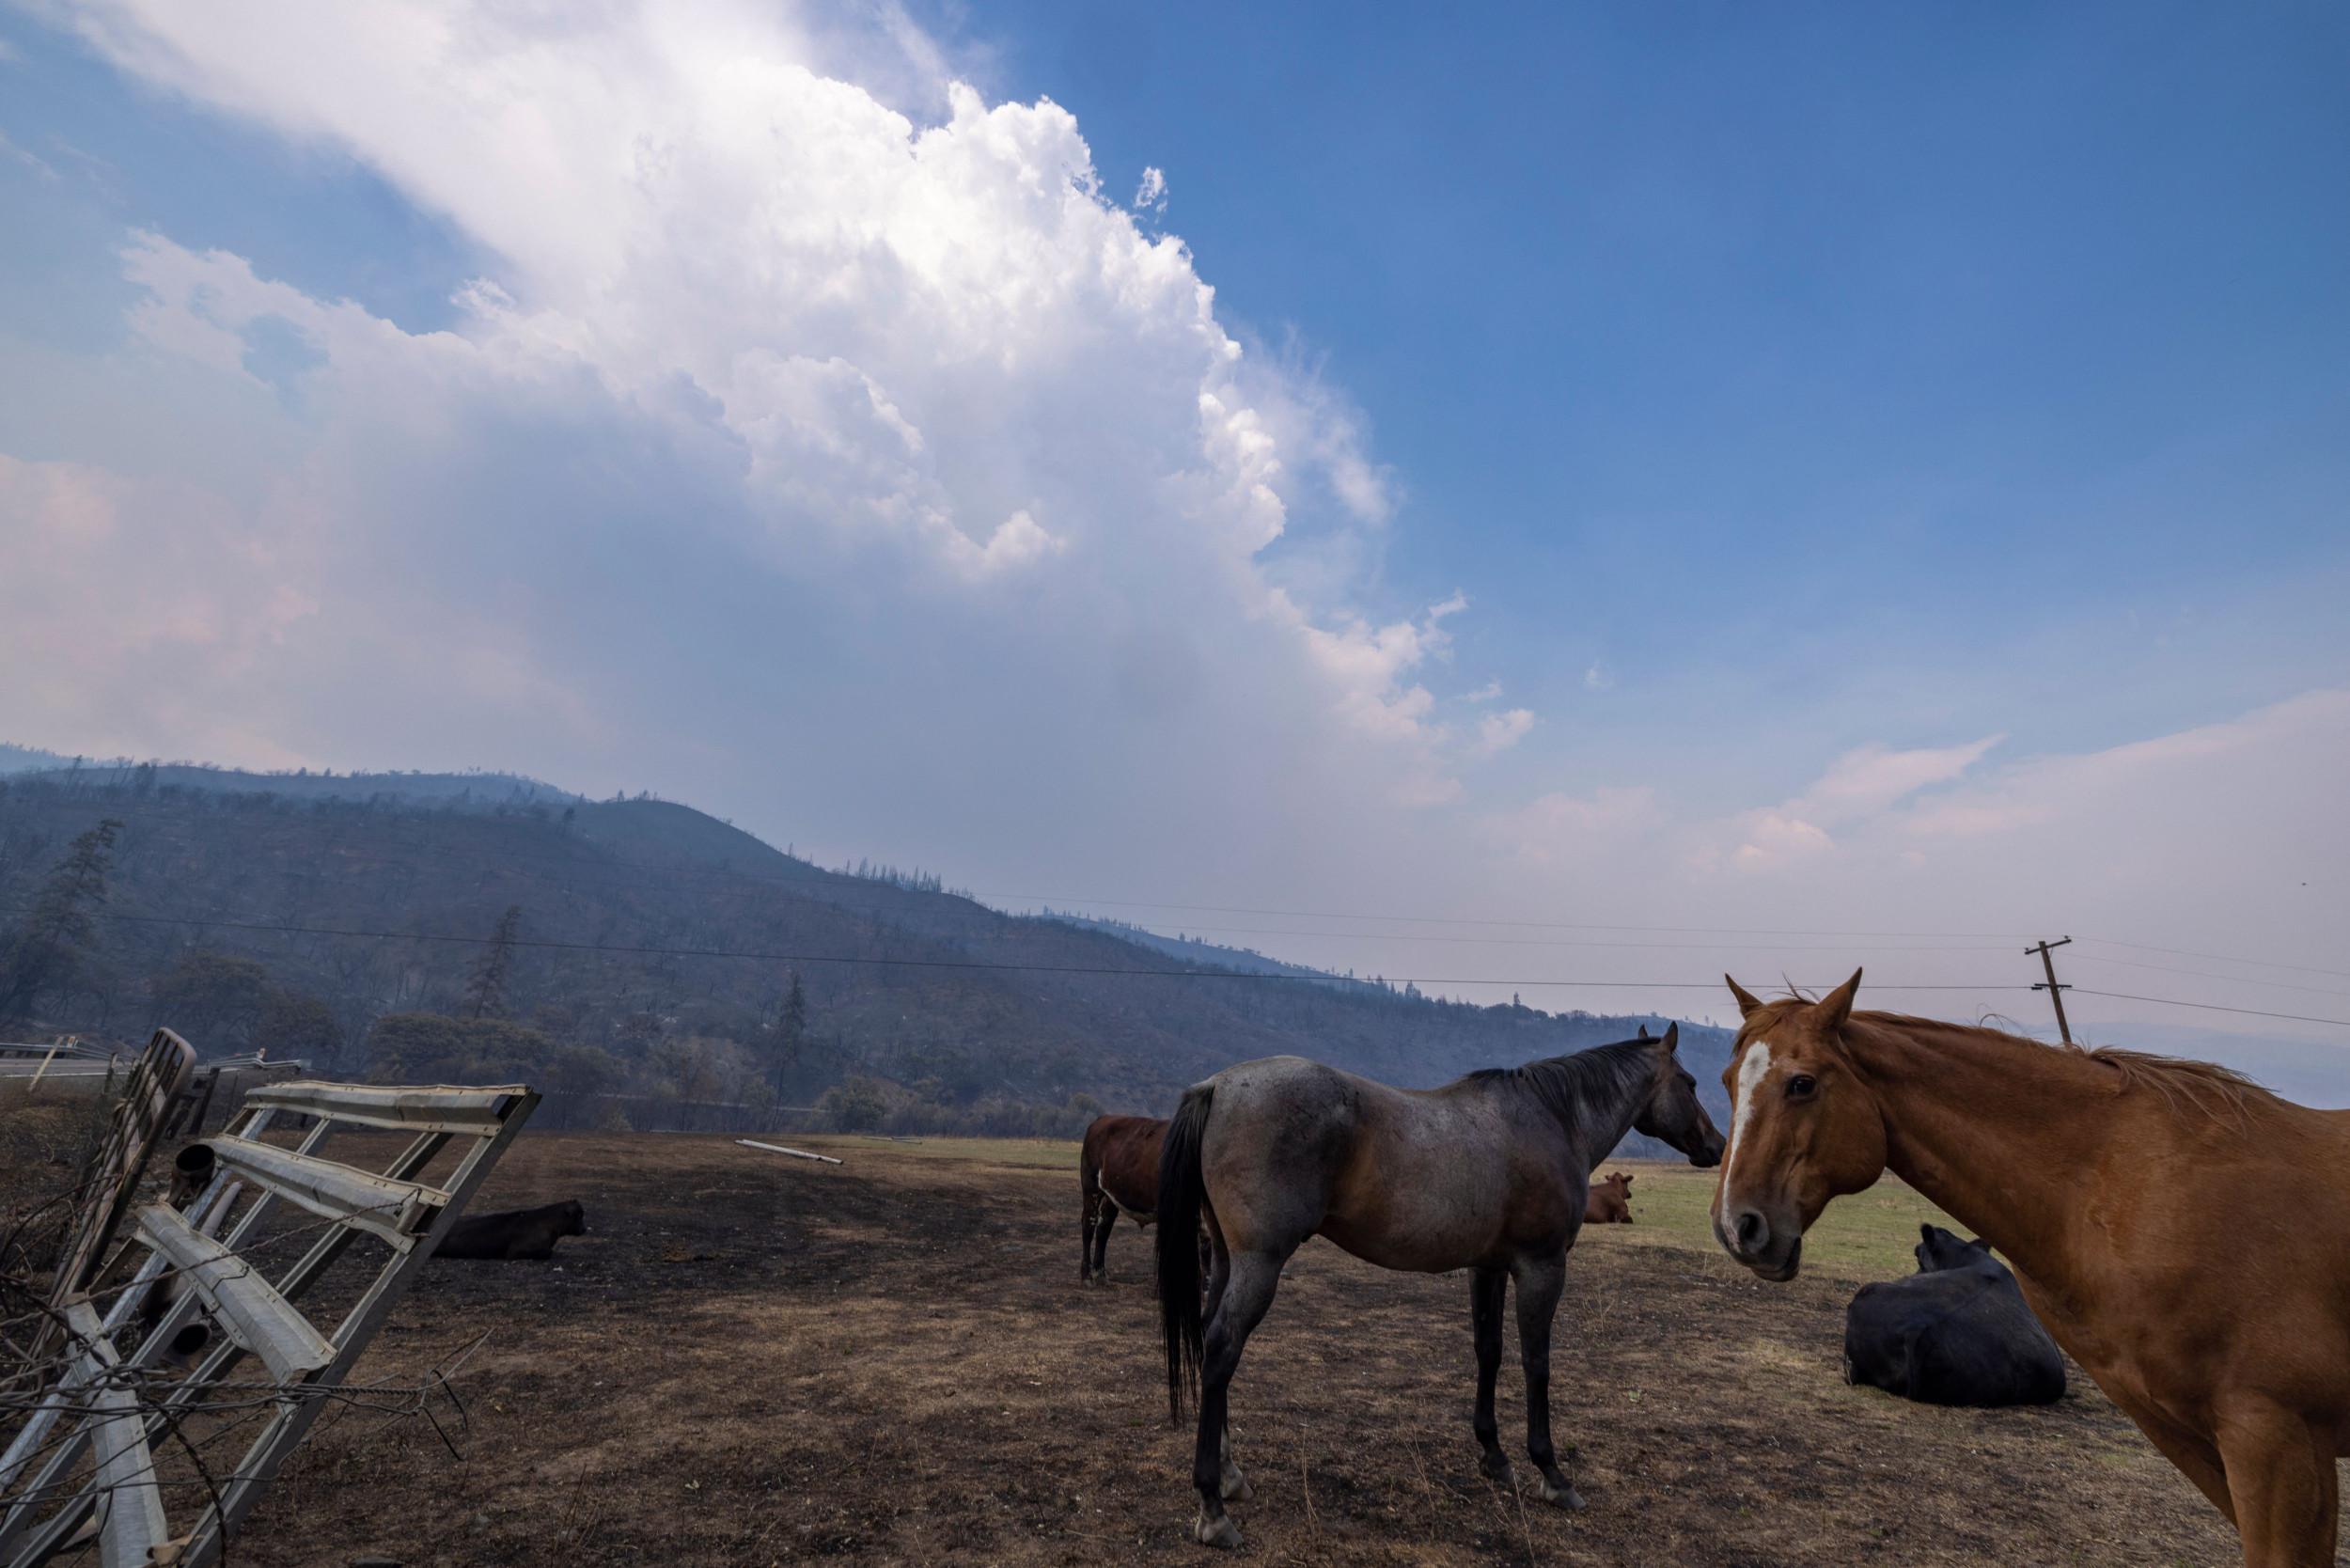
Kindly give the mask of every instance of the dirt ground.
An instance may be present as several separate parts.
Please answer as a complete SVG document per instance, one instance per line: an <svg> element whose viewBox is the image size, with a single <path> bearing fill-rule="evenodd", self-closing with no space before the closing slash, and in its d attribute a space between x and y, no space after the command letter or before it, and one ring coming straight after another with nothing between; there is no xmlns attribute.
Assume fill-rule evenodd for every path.
<svg viewBox="0 0 2350 1568"><path fill-rule="evenodd" d="M549 1264L435 1262L375 1343L362 1375L410 1377L488 1332L457 1383L468 1414L455 1457L424 1422L328 1418L235 1543L232 1563L341 1566L372 1556L415 1567L501 1563L1201 1563L1214 1559L1189 1542L1188 1439L1168 1427L1145 1245L1122 1225L1111 1243L1112 1288L1079 1287L1073 1150L1068 1145L926 1145L822 1139L846 1165L819 1167L709 1137L549 1134L517 1143L476 1208L582 1199L593 1229ZM1590 1508L1570 1516L1487 1483L1475 1469L1465 1278L1390 1275L1313 1242L1300 1255L1235 1384L1233 1431L1257 1499L1237 1509L1247 1560L1310 1562L2224 1564L2238 1560L2232 1533L2086 1382L2053 1410L1975 1412L1917 1407L1839 1380L1841 1310L1854 1284L1823 1269L1787 1286L1762 1286L1684 1236L1699 1173L1639 1167L1641 1224L1588 1230L1575 1254L1555 1356L1560 1441ZM1893 1267L1909 1212L1888 1212L1882 1237L1852 1243ZM1504 1442L1521 1445L1523 1403L1510 1364L1503 1376Z"/></svg>
<svg viewBox="0 0 2350 1568"><path fill-rule="evenodd" d="M1079 1287L1073 1144L791 1138L843 1157L838 1168L759 1152L721 1137L537 1134L515 1144L474 1209L582 1199L592 1229L549 1263L431 1262L357 1373L405 1384L480 1340L437 1412L456 1451L425 1421L331 1409L231 1546L230 1563L336 1568L371 1558L419 1568L500 1563L1206 1563L1219 1559L1189 1542L1188 1436L1168 1427L1146 1237L1121 1223L1110 1245L1111 1288ZM1559 1441L1590 1508L1570 1516L1483 1481L1467 1424L1473 1375L1465 1278L1391 1275L1314 1242L1299 1254L1234 1383L1234 1437L1257 1498L1235 1508L1248 1560L1320 1563L1778 1564L1781 1563L2224 1564L2240 1560L2232 1532L2085 1379L2054 1409L1984 1412L1916 1407L1838 1377L1842 1309L1857 1281L1904 1273L1924 1201L1892 1182L1833 1207L1810 1239L1801 1280L1763 1286L1729 1262L1703 1233L1710 1173L1633 1163L1636 1225L1588 1228L1574 1256L1554 1355ZM20 1197L78 1124L39 1128L10 1117L0 1162ZM342 1134L322 1152L381 1168L400 1140ZM1514 1346L1501 1382L1504 1446L1523 1446Z"/></svg>

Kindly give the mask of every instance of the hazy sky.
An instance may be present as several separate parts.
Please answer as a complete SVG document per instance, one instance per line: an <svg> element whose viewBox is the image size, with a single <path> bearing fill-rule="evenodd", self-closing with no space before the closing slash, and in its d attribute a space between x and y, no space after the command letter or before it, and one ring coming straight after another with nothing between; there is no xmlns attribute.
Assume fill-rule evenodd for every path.
<svg viewBox="0 0 2350 1568"><path fill-rule="evenodd" d="M2068 976L2086 988L2350 1020L2350 16L2340 6L1529 7L1514 17L1417 8L1071 5L207 6L132 0L0 8L0 741L262 766L511 768L594 792L650 788L812 854L917 863L1012 907L1043 899L1459 993L1722 1016L1716 977L1829 983L1865 962L1881 1006L2041 1020L2021 941L2072 933ZM2350 1046L2350 1029L2078 996L2076 1016L2117 1038L2137 1019Z"/></svg>

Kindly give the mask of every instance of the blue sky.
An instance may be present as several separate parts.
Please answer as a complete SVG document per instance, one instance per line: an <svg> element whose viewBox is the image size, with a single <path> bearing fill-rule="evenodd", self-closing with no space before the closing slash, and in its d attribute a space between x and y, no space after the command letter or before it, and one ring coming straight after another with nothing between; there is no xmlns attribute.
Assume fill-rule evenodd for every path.
<svg viewBox="0 0 2350 1568"><path fill-rule="evenodd" d="M342 19L236 4L201 32L163 6L114 1L0 14L0 540L16 542L0 738L55 748L274 765L512 767L592 790L655 788L807 848L944 867L952 881L1056 897L1768 930L2059 932L2350 970L2339 955L2350 846L2329 777L2350 755L2350 21L2338 7L1534 7L1512 11L1043 4L832 10L708 3L538 19L471 5L391 4ZM1357 968L1461 973L1457 948L1381 946L1317 930L1290 951ZM2196 995L2276 1001L2248 980Z"/></svg>
<svg viewBox="0 0 2350 1568"><path fill-rule="evenodd" d="M2213 718L2343 675L2344 478L2350 471L2350 20L2334 7L1533 7L1469 24L1441 9L1080 5L977 9L971 33L1001 37L1004 88L1075 105L1109 180L1163 166L1175 192L1169 213L1234 311L1270 337L1289 333L1366 407L1411 496L1387 560L1399 580L1471 585L1480 612L1473 643L1545 708L1616 729L1630 706L1668 701L1700 727L1744 729L1746 713L1825 709L1849 737L1936 742L1951 724L2007 730L2026 746L2080 746ZM1577 690L1594 662L1619 677L1605 698Z"/></svg>

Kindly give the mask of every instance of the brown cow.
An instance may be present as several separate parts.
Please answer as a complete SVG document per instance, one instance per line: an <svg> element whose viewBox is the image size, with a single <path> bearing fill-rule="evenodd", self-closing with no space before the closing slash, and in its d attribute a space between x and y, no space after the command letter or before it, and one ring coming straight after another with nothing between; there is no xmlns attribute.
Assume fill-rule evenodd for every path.
<svg viewBox="0 0 2350 1568"><path fill-rule="evenodd" d="M1167 1121L1135 1116L1103 1116L1092 1121L1086 1133L1081 1152L1080 1174L1083 1213L1080 1283L1104 1283L1107 1236L1120 1212L1141 1227L1156 1223L1158 1171Z"/></svg>
<svg viewBox="0 0 2350 1568"><path fill-rule="evenodd" d="M1628 1205L1628 1188L1635 1177L1619 1171L1589 1186L1584 1223L1632 1223L1632 1217Z"/></svg>

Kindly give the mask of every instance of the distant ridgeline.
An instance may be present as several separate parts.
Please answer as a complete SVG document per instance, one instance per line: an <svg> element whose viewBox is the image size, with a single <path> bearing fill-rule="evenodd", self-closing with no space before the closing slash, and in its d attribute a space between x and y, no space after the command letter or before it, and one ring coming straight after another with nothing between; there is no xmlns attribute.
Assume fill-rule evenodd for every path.
<svg viewBox="0 0 2350 1568"><path fill-rule="evenodd" d="M0 748L0 1018L25 1031L73 1029L129 1041L169 1022L209 1057L260 1046L343 1074L531 1079L556 1089L807 1105L828 1093L906 1125L942 1125L1007 1105L1059 1107L1058 1126L1093 1105L1165 1113L1181 1087L1234 1061L1289 1052L1414 1087L1663 1028L1665 1020L1459 1003L1082 916L1008 916L943 887L937 877L870 864L828 871L692 808L645 796L600 801L505 774L247 774L181 763L85 763ZM1729 1032L1684 1023L1682 1055L1719 1119ZM103 884L57 924L58 910L94 866Z"/></svg>
<svg viewBox="0 0 2350 1568"><path fill-rule="evenodd" d="M335 802L412 808L509 808L535 804L559 807L581 803L585 797L520 776L484 772L345 774L323 772L253 773L224 769L202 763L87 760L0 745L0 776L19 783L55 785L66 789L119 788L138 799L184 792L260 797L295 802Z"/></svg>

